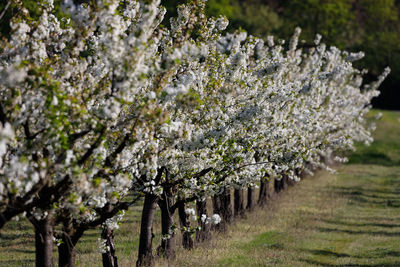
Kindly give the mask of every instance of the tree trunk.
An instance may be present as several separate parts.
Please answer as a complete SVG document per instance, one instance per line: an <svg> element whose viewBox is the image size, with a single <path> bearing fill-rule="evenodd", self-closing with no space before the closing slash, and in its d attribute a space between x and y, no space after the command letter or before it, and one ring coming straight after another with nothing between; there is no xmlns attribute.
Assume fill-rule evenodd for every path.
<svg viewBox="0 0 400 267"><path fill-rule="evenodd" d="M286 175L284 175L282 181L283 179L283 190L287 190L289 185L289 177Z"/></svg>
<svg viewBox="0 0 400 267"><path fill-rule="evenodd" d="M28 216L29 221L33 224L35 231L35 266L54 267L52 250L53 248L53 236L54 232L53 225L54 222L50 215L45 218L41 220L37 220L32 216Z"/></svg>
<svg viewBox="0 0 400 267"><path fill-rule="evenodd" d="M75 267L76 254L75 245L72 241L69 234L67 233L63 233L62 236L62 243L58 246L59 260L59 267Z"/></svg>
<svg viewBox="0 0 400 267"><path fill-rule="evenodd" d="M286 178L286 183L288 187L293 186L297 183L295 180L291 179L287 176L285 176Z"/></svg>
<svg viewBox="0 0 400 267"><path fill-rule="evenodd" d="M246 209L250 211L252 211L254 208L254 195L255 191L254 187L248 187L247 204Z"/></svg>
<svg viewBox="0 0 400 267"><path fill-rule="evenodd" d="M244 214L244 205L243 190L241 189L235 189L234 192L234 216L236 217L245 215Z"/></svg>
<svg viewBox="0 0 400 267"><path fill-rule="evenodd" d="M215 226L215 229L221 232L227 231L226 230L227 224L231 222L233 217L231 202L230 190L229 188L225 188L223 192L221 194L213 196L213 206L214 214L218 214L221 218L221 222Z"/></svg>
<svg viewBox="0 0 400 267"><path fill-rule="evenodd" d="M101 237L106 243L107 248L110 248L104 253L102 253L102 257L103 267L118 267L117 258L115 254L114 235L113 230L107 227L104 227L102 231Z"/></svg>
<svg viewBox="0 0 400 267"><path fill-rule="evenodd" d="M202 221L201 217L203 216L201 215L206 215L206 219L208 218L207 209L207 202L206 200L202 201L198 200L196 203L197 214L199 218L198 219L198 223L201 228L196 234L196 242L200 243L210 239L211 235L210 234L210 223L206 224L207 220Z"/></svg>
<svg viewBox="0 0 400 267"><path fill-rule="evenodd" d="M152 240L154 236L153 231L153 224L158 198L156 195L150 194L147 193L145 196L142 213L141 223L141 227L139 245L138 259L136 265L139 266L152 266L154 263L152 252Z"/></svg>
<svg viewBox="0 0 400 267"><path fill-rule="evenodd" d="M269 197L269 181L267 177L260 181L260 187L258 203L259 206L265 206L267 203Z"/></svg>
<svg viewBox="0 0 400 267"><path fill-rule="evenodd" d="M67 214L63 218L62 225L63 223L61 237L62 243L58 246L59 260L59 267L74 267L76 266L75 262L76 258L76 245L78 241L83 235L85 229L81 228L75 228L72 217Z"/></svg>
<svg viewBox="0 0 400 267"><path fill-rule="evenodd" d="M158 250L158 255L163 256L167 258L175 258L175 238L173 226L174 226L173 215L173 211L171 210L172 204L172 199L165 194L163 198L158 200L158 204L161 210L161 214L162 238L161 244Z"/></svg>
<svg viewBox="0 0 400 267"><path fill-rule="evenodd" d="M282 180L284 179L278 180L279 179L274 179L274 190L276 194L277 192L277 194L281 192L282 190Z"/></svg>
<svg viewBox="0 0 400 267"><path fill-rule="evenodd" d="M213 212L214 214L218 214L221 218L221 222L219 224L211 226L214 227L212 228L218 231L223 232L226 230L226 225L225 221L223 217L222 202L221 198L221 194L219 194L213 196Z"/></svg>
<svg viewBox="0 0 400 267"><path fill-rule="evenodd" d="M279 193L288 188L288 184L287 183L288 178L285 174L280 180L276 179L274 181L274 187L275 193Z"/></svg>
<svg viewBox="0 0 400 267"><path fill-rule="evenodd" d="M179 204L178 209L179 216L181 228L183 233L182 240L182 244L184 248L189 250L194 248L194 244L193 240L191 236L190 221L189 214L186 213L185 209L185 205L183 202Z"/></svg>
<svg viewBox="0 0 400 267"><path fill-rule="evenodd" d="M299 168L295 170L297 171L296 172L297 176L301 178L302 179L304 179L306 176L306 171L305 173L304 168Z"/></svg>
<svg viewBox="0 0 400 267"><path fill-rule="evenodd" d="M232 210L231 199L230 188L225 188L222 194L221 193L222 200L221 198L222 207L223 219L228 225L233 219L233 215Z"/></svg>

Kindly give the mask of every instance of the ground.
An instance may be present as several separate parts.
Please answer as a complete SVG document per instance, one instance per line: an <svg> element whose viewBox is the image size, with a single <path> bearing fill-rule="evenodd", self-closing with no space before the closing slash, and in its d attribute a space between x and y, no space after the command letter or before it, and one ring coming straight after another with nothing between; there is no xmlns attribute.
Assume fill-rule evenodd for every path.
<svg viewBox="0 0 400 267"><path fill-rule="evenodd" d="M348 164L336 167L338 174L319 173L315 176L306 178L279 198L271 203L268 209L260 210L249 215L232 226L227 234L221 236L190 253L184 252L178 256L177 265L188 266L192 265L215 266L330 266L400 266L400 112L384 112L375 135L375 141L370 147L359 145L357 152L352 154ZM372 111L372 117L379 111Z"/></svg>
<svg viewBox="0 0 400 267"><path fill-rule="evenodd" d="M215 235L212 240L201 245L189 252L178 247L176 260L169 262L158 260L156 265L167 266L336 266L400 266L400 112L383 112L383 118L379 121L375 137L376 141L369 147L360 144L357 151L351 155L349 163L335 167L337 174L321 172L312 177L307 177L298 184L271 201L267 208L259 209L238 220L228 229L227 233ZM10 222L0 233L0 266L30 266L34 264L34 243L31 227L27 222L20 223ZM133 266L137 256L140 206L131 209L125 222L116 233L117 255L121 266ZM95 229L88 232L79 244L77 261L80 266L98 266L101 262L101 256L97 251L97 239L100 235L100 231ZM159 243L159 218L155 225L156 237L153 244L155 249ZM372 117L379 111L372 111Z"/></svg>

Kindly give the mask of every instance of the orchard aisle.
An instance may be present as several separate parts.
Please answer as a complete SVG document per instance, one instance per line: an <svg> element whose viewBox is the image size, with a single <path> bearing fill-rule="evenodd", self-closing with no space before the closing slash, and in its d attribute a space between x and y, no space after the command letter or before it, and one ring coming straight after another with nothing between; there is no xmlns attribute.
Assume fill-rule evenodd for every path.
<svg viewBox="0 0 400 267"><path fill-rule="evenodd" d="M339 173L334 175L322 171L314 177L308 177L272 202L268 208L254 212L230 227L225 235L214 235L211 241L192 251L184 251L178 247L176 262L170 262L170 266L306 266L314 265L333 266L400 266L400 112L384 112L375 134L375 142L369 147L360 146L348 164L336 168ZM34 266L34 238L31 226L27 221L20 223L10 222L0 234L0 266ZM131 208L121 227L115 234L119 266L134 266L137 257L138 238L141 206ZM87 232L78 248L77 263L81 266L98 266L102 255L98 252L97 241L101 230L95 229ZM158 210L154 227L155 233L154 244L159 244L161 238L159 216ZM168 266L167 262L160 260L155 263L160 266ZM373 117L378 111L372 111Z"/></svg>
<svg viewBox="0 0 400 267"><path fill-rule="evenodd" d="M339 174L320 173L316 176L305 179L299 184L286 192L265 211L252 213L232 227L226 235L214 239L210 243L191 252L180 251L176 264L182 266L198 265L209 266L221 265L226 266L236 265L241 266L308 266L312 265L335 266L400 266L400 125L398 112L384 112L375 135L376 141L369 147L360 147L357 153L352 156L349 163L337 168Z"/></svg>

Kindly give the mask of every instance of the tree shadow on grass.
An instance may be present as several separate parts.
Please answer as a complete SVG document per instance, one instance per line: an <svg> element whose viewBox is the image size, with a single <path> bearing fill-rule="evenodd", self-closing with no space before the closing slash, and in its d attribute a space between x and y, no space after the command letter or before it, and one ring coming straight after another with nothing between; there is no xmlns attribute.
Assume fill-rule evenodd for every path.
<svg viewBox="0 0 400 267"><path fill-rule="evenodd" d="M15 248L11 248L7 250L10 252L13 252L27 254L35 254L35 250L34 248L30 249L23 249Z"/></svg>
<svg viewBox="0 0 400 267"><path fill-rule="evenodd" d="M350 200L359 204L376 205L392 207L400 207L400 196L398 196L398 190L392 191L394 190L382 190L364 189L360 187L333 187L333 190L338 196L343 197L343 196ZM392 186L397 187L397 184Z"/></svg>
<svg viewBox="0 0 400 267"><path fill-rule="evenodd" d="M332 187L333 191L339 194L347 196L353 196L358 195L375 198L384 198L399 199L400 201L400 196L398 195L400 192L397 188L393 188L389 189L376 189L364 188L355 186L349 187L339 186L336 186ZM400 183L396 184L393 184L393 187L396 187L400 185ZM388 195L394 195L392 196L386 196Z"/></svg>
<svg viewBox="0 0 400 267"><path fill-rule="evenodd" d="M395 251L390 249L382 248L376 248L375 250L369 251L368 252L368 256L369 254L370 258L378 258L393 257L400 258L400 251Z"/></svg>
<svg viewBox="0 0 400 267"><path fill-rule="evenodd" d="M331 224L335 224L345 226L367 227L376 227L391 228L395 228L399 227L400 229L400 224L392 223L382 223L366 222L368 223L362 222L364 223L356 222L351 222L328 219L326 219L321 221Z"/></svg>
<svg viewBox="0 0 400 267"><path fill-rule="evenodd" d="M372 216L359 216L344 215L339 217L342 220L354 220L359 221L359 220L372 222L387 221L391 222L396 223L400 222L400 216L392 216L388 217L378 216L370 217Z"/></svg>
<svg viewBox="0 0 400 267"><path fill-rule="evenodd" d="M324 262L316 260L310 259L300 259L300 261L305 262L312 265L324 266L329 267L399 267L400 265L400 261L396 262L392 264L353 264L349 263L345 264L328 264Z"/></svg>
<svg viewBox="0 0 400 267"><path fill-rule="evenodd" d="M29 238L33 237L33 235L29 233L10 234L8 234L0 233L0 240L13 240L23 238Z"/></svg>
<svg viewBox="0 0 400 267"><path fill-rule="evenodd" d="M367 231L361 230L354 230L340 229L324 227L317 227L316 229L321 232L335 233L344 234L364 235L381 236L394 237L398 237L400 236L400 232L395 232L379 231L375 231L365 230Z"/></svg>
<svg viewBox="0 0 400 267"><path fill-rule="evenodd" d="M24 259L6 260L1 260L0 258L0 266L34 266L35 261L32 259Z"/></svg>
<svg viewBox="0 0 400 267"><path fill-rule="evenodd" d="M301 249L302 252L305 252L311 254L315 256L324 256L332 258L342 258L349 257L347 258L368 259L377 259L389 257L394 257L399 258L400 256L400 251L395 251L390 249L382 248L378 248L366 251L365 252L363 256L363 254L357 255L352 255L345 253L339 253L332 251L328 249Z"/></svg>
<svg viewBox="0 0 400 267"><path fill-rule="evenodd" d="M5 228L9 229L7 230L22 231L32 231L33 227L30 224L24 223L11 222L7 224Z"/></svg>
<svg viewBox="0 0 400 267"><path fill-rule="evenodd" d="M385 199L375 200L367 197L359 196L355 196L347 198L353 202L353 205L355 205L359 206L364 204L370 207L374 206L393 207L400 207L400 200L390 199L391 198Z"/></svg>
<svg viewBox="0 0 400 267"><path fill-rule="evenodd" d="M13 234L8 234L0 233L0 247L8 247L12 244L13 245L18 245L25 244L35 237L33 235L29 233Z"/></svg>
<svg viewBox="0 0 400 267"><path fill-rule="evenodd" d="M334 257L338 258L345 257L352 257L351 255L344 253L339 253L328 250L318 249L302 249L302 251L313 254L313 255L320 256Z"/></svg>

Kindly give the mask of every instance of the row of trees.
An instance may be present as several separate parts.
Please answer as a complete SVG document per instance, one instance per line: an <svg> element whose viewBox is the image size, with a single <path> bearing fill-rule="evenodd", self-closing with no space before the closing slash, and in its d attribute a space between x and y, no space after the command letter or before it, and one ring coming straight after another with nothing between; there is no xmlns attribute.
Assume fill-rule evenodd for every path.
<svg viewBox="0 0 400 267"><path fill-rule="evenodd" d="M385 66L390 66L392 74L384 83L379 90L383 93L373 101L373 105L378 108L391 109L400 109L397 99L400 97L398 89L400 82L400 1L396 0L239 0L209 0L207 4L207 13L213 16L221 14L227 16L230 22L229 30L233 31L240 27L244 29L253 35L264 38L268 35L272 34L280 38L287 39L292 33L294 27L300 26L303 32L302 37L305 41L304 46L310 46L312 38L318 33L323 35L326 43L348 51L363 51L367 54L364 60L355 64L360 68L366 68L370 71L366 77L370 81L376 78ZM172 11L175 4L187 2L185 0L167 0L162 2Z"/></svg>
<svg viewBox="0 0 400 267"><path fill-rule="evenodd" d="M102 249L104 266L116 266L116 260L113 242L113 231L127 209L140 198L144 198L141 226L138 265L151 265L153 261L152 230L156 207L161 209L163 239L158 254L167 257L174 257L174 213L178 210L185 248L193 247L192 234L196 227L189 222L195 210L187 208L188 203L197 203L198 241L209 238L211 222L222 231L232 219L230 190L235 189L235 214L243 213L243 190L248 189L250 210L252 206L255 185L260 184L260 205L266 202L268 181L274 180L277 192L292 180L297 181L302 173L309 172L318 167L329 168L324 162L328 159L345 161L337 155L352 148L355 141L371 142L372 138L364 120L372 98L378 95L377 89L388 73L388 69L372 84L362 86L362 72L353 67L351 62L362 57L364 53L347 53L319 42L322 36L316 35L313 46L307 49L298 48L300 29L296 30L286 50L283 41L268 37L267 42L238 31L230 35L223 32L229 22L224 18L207 18L204 12L205 1L199 0L178 7L168 26L162 24L165 12L159 1L111 0L77 4L71 0L62 3L44 0L38 2L34 16L20 1L13 4L19 11L10 20L10 35L1 40L0 73L0 159L0 229L15 216L25 215L35 228L36 266L52 266L53 238L58 244L59 266L75 266L75 245L88 229L102 226ZM213 197L213 215L209 217L206 207L207 197Z"/></svg>

